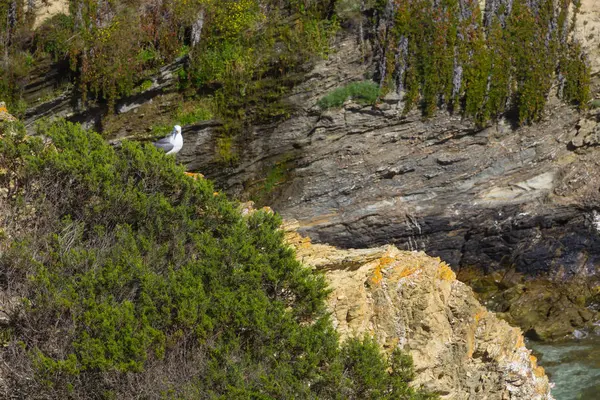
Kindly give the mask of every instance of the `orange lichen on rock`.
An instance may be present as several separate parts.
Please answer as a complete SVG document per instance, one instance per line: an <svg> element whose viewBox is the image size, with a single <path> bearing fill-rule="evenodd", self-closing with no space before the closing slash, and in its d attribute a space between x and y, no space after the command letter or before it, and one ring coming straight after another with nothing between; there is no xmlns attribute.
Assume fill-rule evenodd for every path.
<svg viewBox="0 0 600 400"><path fill-rule="evenodd" d="M391 265L395 260L396 259L392 257L388 254L385 255L379 259L379 264L382 268Z"/></svg>
<svg viewBox="0 0 600 400"><path fill-rule="evenodd" d="M517 342L515 348L517 349L525 346L525 344L524 339L522 335L518 335Z"/></svg>
<svg viewBox="0 0 600 400"><path fill-rule="evenodd" d="M369 280L369 282L373 285L379 285L382 281L383 280L382 267L381 262L380 264L376 266Z"/></svg>
<svg viewBox="0 0 600 400"><path fill-rule="evenodd" d="M440 279L447 281L451 281L456 280L456 275L452 269L447 264L442 262L439 267L437 273L437 278Z"/></svg>
<svg viewBox="0 0 600 400"><path fill-rule="evenodd" d="M534 375L539 378L545 376L545 371L543 367L537 365L537 357L533 356L535 355L530 355L529 358L533 371Z"/></svg>
<svg viewBox="0 0 600 400"><path fill-rule="evenodd" d="M4 102L0 102L0 121L6 121L13 122L17 120L16 118L9 113L6 106Z"/></svg>
<svg viewBox="0 0 600 400"><path fill-rule="evenodd" d="M400 272L398 276L400 277L398 278L403 278L409 276L413 274L420 269L420 266L408 267L410 266L404 266Z"/></svg>
<svg viewBox="0 0 600 400"><path fill-rule="evenodd" d="M188 172L184 172L184 174L190 177L195 180L200 179L204 179L204 175L200 173Z"/></svg>
<svg viewBox="0 0 600 400"><path fill-rule="evenodd" d="M532 365L532 366L536 367L537 365L537 357L533 356L535 355L530 355L529 358Z"/></svg>

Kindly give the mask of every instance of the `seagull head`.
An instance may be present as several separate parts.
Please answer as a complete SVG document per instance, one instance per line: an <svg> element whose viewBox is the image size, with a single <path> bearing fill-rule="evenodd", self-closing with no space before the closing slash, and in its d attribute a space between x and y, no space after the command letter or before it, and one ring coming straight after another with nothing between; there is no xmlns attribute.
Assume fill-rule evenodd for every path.
<svg viewBox="0 0 600 400"><path fill-rule="evenodd" d="M174 136L178 134L181 134L182 129L181 126L177 125L175 125L173 130L173 134Z"/></svg>

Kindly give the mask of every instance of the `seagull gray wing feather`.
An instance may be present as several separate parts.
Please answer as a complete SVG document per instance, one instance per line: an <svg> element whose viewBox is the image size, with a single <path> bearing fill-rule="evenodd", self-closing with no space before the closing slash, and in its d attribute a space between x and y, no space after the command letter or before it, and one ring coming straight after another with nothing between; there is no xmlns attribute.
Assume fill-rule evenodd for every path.
<svg viewBox="0 0 600 400"><path fill-rule="evenodd" d="M170 137L166 137L158 141L153 143L155 147L159 148L165 151L165 152L169 152L172 148L173 150L174 145L175 144L171 143Z"/></svg>

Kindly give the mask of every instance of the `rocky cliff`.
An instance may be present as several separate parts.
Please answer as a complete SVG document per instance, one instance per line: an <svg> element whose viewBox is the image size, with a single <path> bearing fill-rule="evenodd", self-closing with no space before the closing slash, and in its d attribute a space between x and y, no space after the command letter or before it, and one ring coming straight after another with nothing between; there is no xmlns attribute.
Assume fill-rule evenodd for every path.
<svg viewBox="0 0 600 400"><path fill-rule="evenodd" d="M370 49L359 46L360 40L355 34L340 38L334 54L314 67L286 100L296 111L287 121L254 127L231 143L238 162L233 166L218 161L218 122L212 121L183 128L186 145L178 159L193 171L200 171L232 195L269 204L285 217L299 220L299 231L317 241L347 248L368 247L391 243L404 250L425 250L460 270L495 275L496 292L511 287L510 301L498 301L497 293L492 290L498 310L511 314L510 303L530 304L537 301L551 305L552 309L540 308L532 322L531 316L513 320L540 337L559 337L598 318L596 312L587 308L598 287L598 266L600 262L600 179L597 174L600 157L600 115L596 109L582 114L551 99L542 123L516 129L509 118L483 130L457 115L442 113L425 120L417 112L402 116L402 97L392 94L373 107L347 102L342 108L323 112L315 105L320 98L343 84L374 75ZM169 93L174 90L173 76L181 61L162 69L146 92L121 100L117 107L122 124L112 131L117 138L145 132L134 121L147 120L169 105ZM27 112L28 126L43 115L62 115L103 129L103 107L81 110L69 91L50 101L41 101ZM593 72L598 70L596 24L600 10L596 2L584 0L575 31L590 55ZM552 282L571 281L584 296L530 296L524 283L534 276ZM540 331L537 327L540 318L552 325L566 313L574 316L563 328ZM34 100L50 80L30 83L29 97ZM480 279L463 273L465 279ZM517 275L520 280L504 279Z"/></svg>
<svg viewBox="0 0 600 400"><path fill-rule="evenodd" d="M199 170L216 180L228 191L239 196L250 195L260 189L260 183L274 167L286 171L275 189L263 199L285 216L299 220L301 230L316 240L346 247L363 247L391 242L405 249L425 249L456 266L482 266L489 270L512 266L529 274L584 275L593 273L600 259L595 210L598 205L600 183L593 172L597 169L596 113L582 117L570 108L554 104L549 108L546 120L539 125L512 130L507 120L487 129L479 129L457 116L444 114L424 121L417 113L403 117L399 111L400 99L391 94L374 108L349 102L342 109L320 112L315 105L317 100L332 89L368 73L368 65L363 64L353 37L339 44L339 52L313 70L308 79L289 100L302 110L294 117L276 126L257 127L239 142L241 163L237 167L225 168L213 162L214 141L210 126L188 127L184 133L189 144L179 157L191 170ZM577 248L577 254L563 250Z"/></svg>
<svg viewBox="0 0 600 400"><path fill-rule="evenodd" d="M288 121L254 127L232 144L240 162L225 166L217 160L216 120L184 127L186 146L177 158L192 171L200 171L233 196L270 204L286 218L298 220L296 229L311 240L291 232L288 236L302 262L325 271L333 288L330 304L335 324L343 336L371 332L388 349L399 345L410 350L418 372L417 382L452 399L484 398L519 399L550 398L548 379L524 345L522 333L490 313L477 301L470 288L457 280L449 264L466 280L475 282L486 300L514 324L518 324L535 336L555 339L599 318L587 301L597 293L600 258L600 143L599 112L592 110L584 114L551 100L542 124L516 129L509 118L483 130L457 115L442 113L425 120L417 113L402 115L402 98L392 93L372 108L348 101L339 109L322 112L315 103L338 86L373 75L372 61L359 45L357 36L340 37L335 54L315 66L286 100L296 111ZM28 85L26 94L33 105L26 114L28 127L42 116L59 115L103 129L105 107L82 109L68 85L62 86L60 66L45 66ZM116 108L125 122L113 132L117 138L143 133L134 123L165 107L174 88L174 74L184 59L162 69L145 92L120 100ZM591 55L594 72L598 71L596 24L599 8L593 1L583 1L577 32ZM533 276L545 280L538 290L529 283ZM440 258L427 257L422 250ZM54 98L44 101L49 92Z"/></svg>
<svg viewBox="0 0 600 400"><path fill-rule="evenodd" d="M415 384L437 391L445 399L551 399L548 378L524 344L523 336L518 328L512 327L489 312L476 300L472 291L468 286L456 280L456 276L449 266L438 258L429 257L422 252L398 250L394 245L360 250L343 250L327 245L313 244L295 231L297 224L289 223L283 226L287 233L287 240L296 250L297 258L307 265L325 272L332 289L329 302L335 326L343 337L367 333L375 336L384 347L392 349L397 346L409 350L413 358L417 375Z"/></svg>
<svg viewBox="0 0 600 400"><path fill-rule="evenodd" d="M444 114L425 120L417 113L402 115L402 98L392 94L372 108L348 101L341 109L321 112L316 105L318 100L333 89L372 73L370 61L364 59L353 36L337 45L338 52L314 68L305 81L288 100L300 111L292 118L278 125L257 127L238 142L240 164L227 169L214 162L214 136L209 126L188 127L185 138L193 144L179 157L190 169L203 171L234 195L258 199L270 204L285 217L299 220L299 230L314 240L347 248L367 247L390 243L406 250L424 250L465 271L477 269L484 274L496 273L494 293L486 298L514 323L522 325L533 337L559 338L598 319L597 310L589 307L598 291L598 267L600 263L600 180L597 174L600 156L600 115L596 108L582 114L551 99L544 121L537 125L515 129L508 118L483 130L455 115ZM595 2L584 2L577 32L589 52L594 73L598 70L593 22L600 11ZM277 182L266 192L264 182L277 176ZM538 278L546 283L528 285L532 278Z"/></svg>

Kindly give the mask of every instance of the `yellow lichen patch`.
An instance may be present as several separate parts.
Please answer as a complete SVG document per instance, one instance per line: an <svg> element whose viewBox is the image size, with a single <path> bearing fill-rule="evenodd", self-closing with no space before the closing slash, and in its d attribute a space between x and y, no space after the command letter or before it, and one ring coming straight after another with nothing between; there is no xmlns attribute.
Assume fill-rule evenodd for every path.
<svg viewBox="0 0 600 400"><path fill-rule="evenodd" d="M539 378L539 377L543 377L545 375L545 371L543 367L537 365L537 359L534 355L530 355L529 357L531 365L532 368L535 376Z"/></svg>
<svg viewBox="0 0 600 400"><path fill-rule="evenodd" d="M373 285L378 285L382 282L383 278L382 270L382 266L383 265L379 264L375 267L373 273L369 279L369 282Z"/></svg>
<svg viewBox="0 0 600 400"><path fill-rule="evenodd" d="M517 342L515 348L517 349L525 346L524 339L522 335L518 335Z"/></svg>
<svg viewBox="0 0 600 400"><path fill-rule="evenodd" d="M413 267L405 267L401 270L399 274L398 273L399 278L403 278L409 276L413 274L418 270L420 269L420 266L417 266Z"/></svg>
<svg viewBox="0 0 600 400"><path fill-rule="evenodd" d="M483 309L479 311L474 315L475 325L477 325L482 318L487 314L487 311L484 309Z"/></svg>
<svg viewBox="0 0 600 400"><path fill-rule="evenodd" d="M445 263L441 263L439 268L438 269L436 278L447 281L451 281L456 280L456 275L449 266Z"/></svg>
<svg viewBox="0 0 600 400"><path fill-rule="evenodd" d="M537 357L533 356L535 355L530 355L529 357L532 367L535 368L537 367Z"/></svg>
<svg viewBox="0 0 600 400"><path fill-rule="evenodd" d="M188 172L184 172L185 174L186 175L190 177L195 180L199 179L203 179L204 177L204 175L200 173Z"/></svg>
<svg viewBox="0 0 600 400"><path fill-rule="evenodd" d="M533 369L533 371L535 376L539 378L540 378L546 375L545 373L545 369L543 367L539 366L538 366Z"/></svg>
<svg viewBox="0 0 600 400"><path fill-rule="evenodd" d="M376 261L377 263L369 280L371 284L376 285L380 284L383 279L383 275L382 270L388 267L394 263L397 262L396 258L391 256L388 252Z"/></svg>
<svg viewBox="0 0 600 400"><path fill-rule="evenodd" d="M385 255L379 259L379 264L382 268L388 266L394 262L395 260L396 259L388 255Z"/></svg>

